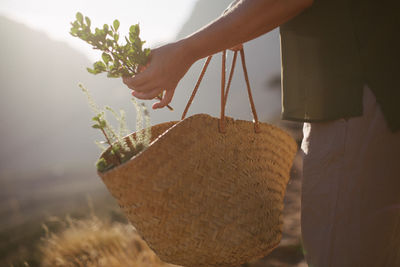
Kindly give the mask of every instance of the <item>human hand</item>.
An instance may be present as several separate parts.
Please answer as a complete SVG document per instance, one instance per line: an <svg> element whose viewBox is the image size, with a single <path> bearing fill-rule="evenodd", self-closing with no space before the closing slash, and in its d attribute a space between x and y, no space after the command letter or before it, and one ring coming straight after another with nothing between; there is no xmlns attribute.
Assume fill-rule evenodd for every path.
<svg viewBox="0 0 400 267"><path fill-rule="evenodd" d="M163 108L171 102L177 85L181 78L183 77L195 60L186 47L178 42L176 43L171 43L152 50L148 64L140 69L140 73L132 77L124 77L123 81L129 88L133 90L132 95L140 99L153 99L165 91L161 100L153 105L153 109Z"/></svg>

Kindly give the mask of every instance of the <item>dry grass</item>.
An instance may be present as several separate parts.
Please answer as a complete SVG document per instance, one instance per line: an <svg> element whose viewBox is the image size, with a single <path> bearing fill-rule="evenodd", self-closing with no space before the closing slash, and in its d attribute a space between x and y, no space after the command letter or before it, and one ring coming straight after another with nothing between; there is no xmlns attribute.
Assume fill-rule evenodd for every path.
<svg viewBox="0 0 400 267"><path fill-rule="evenodd" d="M139 236L132 226L119 223L110 223L104 222L93 216L91 219L81 220L75 220L67 218L66 222L59 221L64 224L62 231L57 234L47 232L40 249L43 255L42 262L42 266L46 267L63 266L82 266L89 267L102 266L106 267L127 266L133 267L137 266L144 267L148 266L157 267L171 267L176 265L164 264Z"/></svg>

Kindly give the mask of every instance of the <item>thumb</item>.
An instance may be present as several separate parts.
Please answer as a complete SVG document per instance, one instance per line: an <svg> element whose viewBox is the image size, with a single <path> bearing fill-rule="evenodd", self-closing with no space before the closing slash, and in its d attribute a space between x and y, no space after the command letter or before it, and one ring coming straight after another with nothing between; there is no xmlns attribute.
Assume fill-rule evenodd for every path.
<svg viewBox="0 0 400 267"><path fill-rule="evenodd" d="M161 101L157 103L153 104L152 108L155 109L163 108L164 107L168 105L171 101L173 97L174 96L175 88L167 90L163 97Z"/></svg>

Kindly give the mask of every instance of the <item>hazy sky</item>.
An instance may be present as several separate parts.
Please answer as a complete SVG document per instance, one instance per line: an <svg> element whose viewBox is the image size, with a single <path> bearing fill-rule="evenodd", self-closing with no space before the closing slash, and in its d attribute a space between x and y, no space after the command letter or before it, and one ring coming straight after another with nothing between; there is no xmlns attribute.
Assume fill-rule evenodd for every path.
<svg viewBox="0 0 400 267"><path fill-rule="evenodd" d="M173 39L188 16L194 5L197 0L112 0L114 1L97 0L1 0L0 5L0 14L24 23L35 29L39 29L46 32L51 38L66 41L75 47L92 57L95 55L87 44L69 35L70 23L74 19L76 11L79 11L91 18L93 26L100 27L105 23L111 24L114 19L119 19L121 23L120 30L122 36L126 34L130 25L140 23L142 39L146 40L149 46L168 41Z"/></svg>

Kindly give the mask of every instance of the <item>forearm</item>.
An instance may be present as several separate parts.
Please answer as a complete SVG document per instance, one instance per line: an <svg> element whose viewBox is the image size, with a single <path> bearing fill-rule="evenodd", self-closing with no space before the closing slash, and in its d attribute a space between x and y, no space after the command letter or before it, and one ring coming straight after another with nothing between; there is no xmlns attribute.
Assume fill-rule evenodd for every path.
<svg viewBox="0 0 400 267"><path fill-rule="evenodd" d="M179 41L179 42L192 58L195 61L199 59L236 45L253 39L268 32L297 15L312 4L312 0L240 0L238 3L228 10L216 20L206 26L193 34Z"/></svg>
<svg viewBox="0 0 400 267"><path fill-rule="evenodd" d="M223 50L228 49L257 37L271 30L292 18L311 5L313 0L238 0L235 4L216 20L193 34L177 42L165 45L152 50L149 63L140 73L133 77L124 77L124 83L133 90L133 95L141 99L152 99L164 91L166 91L161 101L153 105L153 108L161 108L170 103L179 80L183 77L192 64L199 59Z"/></svg>

